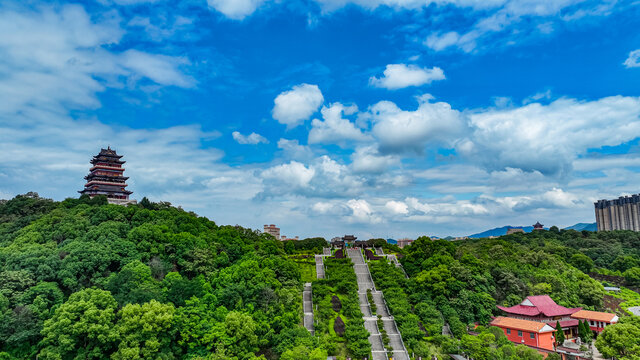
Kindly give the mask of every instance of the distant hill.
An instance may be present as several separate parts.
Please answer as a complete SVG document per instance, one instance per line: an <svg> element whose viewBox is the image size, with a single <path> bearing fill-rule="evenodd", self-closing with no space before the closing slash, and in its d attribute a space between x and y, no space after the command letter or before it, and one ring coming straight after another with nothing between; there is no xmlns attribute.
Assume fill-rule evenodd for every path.
<svg viewBox="0 0 640 360"><path fill-rule="evenodd" d="M526 227L518 226L504 226L502 227L494 228L486 231L471 235L467 237L474 238L480 238L492 236L499 236L506 235L508 229L511 228L518 228L522 229L526 232L530 232L533 230L533 226L524 226Z"/></svg>
<svg viewBox="0 0 640 360"><path fill-rule="evenodd" d="M597 231L597 224L595 223L577 223L577 224L567 227L564 229L568 230L572 229L578 231L586 230L589 231Z"/></svg>
<svg viewBox="0 0 640 360"><path fill-rule="evenodd" d="M533 230L533 226L503 226L484 231L479 233L467 236L470 238L480 238L492 236L499 236L506 235L508 228L518 228L522 229L527 233ZM577 224L564 228L564 229L568 230L572 229L578 231L586 230L589 231L597 231L596 223L577 223Z"/></svg>

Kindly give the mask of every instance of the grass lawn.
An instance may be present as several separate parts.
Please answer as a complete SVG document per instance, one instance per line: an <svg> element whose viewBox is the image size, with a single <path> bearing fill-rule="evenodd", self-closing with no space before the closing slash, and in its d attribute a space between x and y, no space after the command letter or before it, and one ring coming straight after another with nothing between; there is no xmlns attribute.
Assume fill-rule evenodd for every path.
<svg viewBox="0 0 640 360"><path fill-rule="evenodd" d="M625 310L629 307L636 306L640 306L640 294L637 293L629 289L620 286L620 292L609 291L605 292L606 295L610 295L616 298L624 300L623 302L618 305Z"/></svg>

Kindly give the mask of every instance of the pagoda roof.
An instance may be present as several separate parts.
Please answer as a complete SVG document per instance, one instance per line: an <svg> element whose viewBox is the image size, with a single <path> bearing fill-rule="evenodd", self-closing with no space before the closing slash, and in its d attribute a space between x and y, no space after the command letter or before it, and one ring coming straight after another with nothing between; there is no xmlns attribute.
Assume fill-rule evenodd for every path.
<svg viewBox="0 0 640 360"><path fill-rule="evenodd" d="M106 149L102 148L98 156L105 156L121 158L122 156L123 155L118 155L115 150L111 149L110 146Z"/></svg>
<svg viewBox="0 0 640 360"><path fill-rule="evenodd" d="M534 228L539 228L541 229L545 226L542 224L538 221L537 220L536 224L533 225Z"/></svg>
<svg viewBox="0 0 640 360"><path fill-rule="evenodd" d="M535 296L529 296L520 304L510 307L496 306L501 310L510 314L520 315L533 317L542 315L550 317L566 315L570 315L582 309L583 308L567 308L557 304L547 295L539 295Z"/></svg>
<svg viewBox="0 0 640 360"><path fill-rule="evenodd" d="M111 176L99 174L95 174L91 173L90 174L84 177L84 179L88 180L93 179L103 179L111 181L112 180L116 180L120 183L125 182L130 177L122 176Z"/></svg>

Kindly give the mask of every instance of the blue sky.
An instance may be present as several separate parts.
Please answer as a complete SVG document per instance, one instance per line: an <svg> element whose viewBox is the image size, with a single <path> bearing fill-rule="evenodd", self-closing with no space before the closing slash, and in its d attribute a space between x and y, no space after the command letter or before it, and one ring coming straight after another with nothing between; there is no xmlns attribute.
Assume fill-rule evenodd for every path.
<svg viewBox="0 0 640 360"><path fill-rule="evenodd" d="M542 224L563 226L594 221L594 200L640 192L640 3L636 1L542 0L201 0L98 0L83 2L3 1L0 11L0 199L33 190L58 200L78 195L92 155L109 144L125 156L132 197L168 201L221 223L261 228L263 224L277 223L285 236L336 236L354 232L359 238L464 235L496 226Z"/></svg>

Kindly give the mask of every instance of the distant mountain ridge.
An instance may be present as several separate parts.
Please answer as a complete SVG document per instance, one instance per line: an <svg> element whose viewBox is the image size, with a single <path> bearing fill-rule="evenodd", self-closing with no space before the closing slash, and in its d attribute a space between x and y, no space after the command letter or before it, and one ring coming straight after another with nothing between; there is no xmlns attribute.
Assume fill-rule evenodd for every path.
<svg viewBox="0 0 640 360"><path fill-rule="evenodd" d="M470 238L480 238L494 236L499 236L506 235L508 228L514 228L523 229L526 233L533 231L533 226L504 226L487 230L479 233L474 234L467 236ZM577 224L564 228L564 229L568 230L572 229L578 231L586 230L589 231L597 231L596 223L577 223Z"/></svg>
<svg viewBox="0 0 640 360"><path fill-rule="evenodd" d="M597 231L597 224L595 223L578 223L564 229L568 230L573 229L573 230L580 231L584 230L591 231Z"/></svg>

